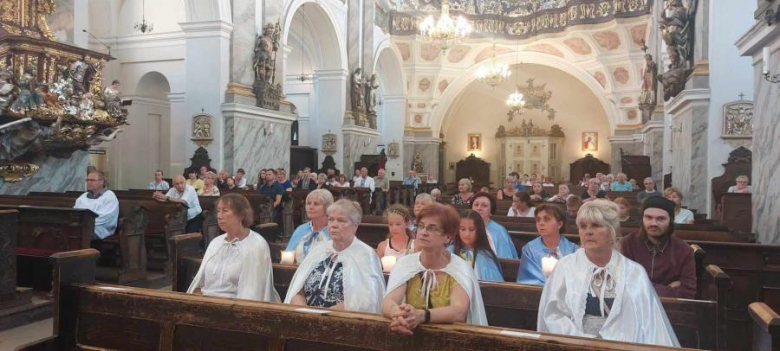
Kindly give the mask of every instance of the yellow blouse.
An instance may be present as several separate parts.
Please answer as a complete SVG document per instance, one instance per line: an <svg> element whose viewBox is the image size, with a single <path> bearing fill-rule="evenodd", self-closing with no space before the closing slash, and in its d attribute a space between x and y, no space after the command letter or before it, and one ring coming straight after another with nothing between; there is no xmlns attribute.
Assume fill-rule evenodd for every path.
<svg viewBox="0 0 780 351"><path fill-rule="evenodd" d="M202 180L198 179L194 180L188 179L186 180L186 184L192 186L196 191L196 192L201 190L204 186L204 182Z"/></svg>
<svg viewBox="0 0 780 351"><path fill-rule="evenodd" d="M450 298L453 287L458 283L452 277L446 274L437 277L437 284L430 292L429 306L426 306L425 295L420 292L423 283L422 278L423 273L419 273L407 281L405 297L407 303L418 309L446 307L450 305Z"/></svg>

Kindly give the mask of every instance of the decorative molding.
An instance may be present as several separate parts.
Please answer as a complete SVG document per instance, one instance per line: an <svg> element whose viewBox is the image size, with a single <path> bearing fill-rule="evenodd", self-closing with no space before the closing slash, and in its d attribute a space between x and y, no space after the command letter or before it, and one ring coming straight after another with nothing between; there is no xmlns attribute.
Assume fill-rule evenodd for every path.
<svg viewBox="0 0 780 351"><path fill-rule="evenodd" d="M222 21L199 21L197 22L185 22L179 24L185 34L185 39L211 38L215 36L219 36L229 40L232 32L234 28L232 24Z"/></svg>
<svg viewBox="0 0 780 351"><path fill-rule="evenodd" d="M256 98L252 87L247 85L242 84L233 82L227 84L227 88L225 94L229 94L243 96L252 98Z"/></svg>
<svg viewBox="0 0 780 351"><path fill-rule="evenodd" d="M692 71L691 76L708 76L710 75L709 68L709 62L707 60L696 62L693 68L693 73Z"/></svg>
<svg viewBox="0 0 780 351"><path fill-rule="evenodd" d="M699 106L707 106L710 101L710 89L688 89L684 90L669 102L666 104L666 112L672 116L672 118L683 113L691 108Z"/></svg>
<svg viewBox="0 0 780 351"><path fill-rule="evenodd" d="M221 110L223 114L223 118L231 117L251 119L260 121L280 123L290 125L297 119L295 115L283 112L270 110L250 105L235 103L223 103L221 106Z"/></svg>

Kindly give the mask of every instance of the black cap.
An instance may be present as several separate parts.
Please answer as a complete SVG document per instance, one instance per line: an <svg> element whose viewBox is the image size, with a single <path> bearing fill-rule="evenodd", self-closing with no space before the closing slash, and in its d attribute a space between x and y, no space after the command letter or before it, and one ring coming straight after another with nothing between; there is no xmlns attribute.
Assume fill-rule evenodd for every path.
<svg viewBox="0 0 780 351"><path fill-rule="evenodd" d="M643 211L649 208L658 208L667 211L671 222L674 222L675 214L675 210L676 204L672 201L660 196L654 196L646 199L643 203Z"/></svg>

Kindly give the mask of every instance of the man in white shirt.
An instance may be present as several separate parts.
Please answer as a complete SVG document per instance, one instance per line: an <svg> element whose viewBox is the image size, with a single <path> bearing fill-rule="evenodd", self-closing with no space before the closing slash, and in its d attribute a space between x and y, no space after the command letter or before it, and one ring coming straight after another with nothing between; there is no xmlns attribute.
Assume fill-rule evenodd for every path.
<svg viewBox="0 0 780 351"><path fill-rule="evenodd" d="M114 234L118 223L119 209L118 199L112 191L107 189L105 176L101 173L97 171L91 171L87 177L87 191L76 200L74 208L89 209L98 216L95 220L95 230L92 239L103 239Z"/></svg>
<svg viewBox="0 0 780 351"><path fill-rule="evenodd" d="M245 177L246 172L245 172L243 168L239 168L236 173L234 178L236 187L241 189L245 189L247 185L247 181Z"/></svg>
<svg viewBox="0 0 780 351"><path fill-rule="evenodd" d="M413 169L408 172L408 177L403 180L402 185L413 185L416 190L421 182L420 178L417 175L416 170Z"/></svg>
<svg viewBox="0 0 780 351"><path fill-rule="evenodd" d="M373 193L375 189L375 183L373 178L368 176L368 171L366 167L362 167L360 171L360 176L356 181L354 186L357 188L359 187L370 188L371 193Z"/></svg>
<svg viewBox="0 0 780 351"><path fill-rule="evenodd" d="M168 201L178 203L182 203L188 206L187 215L187 221L185 231L187 233L200 232L202 227L202 219L200 215L202 211L201 207L199 203L198 196L195 190L192 186L187 185L183 176L178 175L172 179L174 187L169 190L165 195L158 191L154 193L153 198L160 201Z"/></svg>
<svg viewBox="0 0 780 351"><path fill-rule="evenodd" d="M167 182L163 180L163 175L164 175L162 170L158 170L156 171L155 172L155 177L154 181L150 182L148 186L149 191L150 190L154 190L165 191L169 190L170 186Z"/></svg>

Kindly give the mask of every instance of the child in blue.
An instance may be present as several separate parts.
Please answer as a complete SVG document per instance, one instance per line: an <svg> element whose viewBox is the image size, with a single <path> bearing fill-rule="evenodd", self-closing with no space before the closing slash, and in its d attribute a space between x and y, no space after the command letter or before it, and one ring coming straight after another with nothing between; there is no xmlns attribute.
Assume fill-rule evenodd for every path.
<svg viewBox="0 0 780 351"><path fill-rule="evenodd" d="M565 227L566 219L562 210L557 206L550 204L542 204L537 207L535 214L535 218L537 230L540 234L539 237L529 242L523 247L521 255L521 263L516 282L526 284L544 285L546 281L546 275L542 268L542 258L547 257L553 257L559 260L563 257L575 252L579 247L566 239L563 233Z"/></svg>

